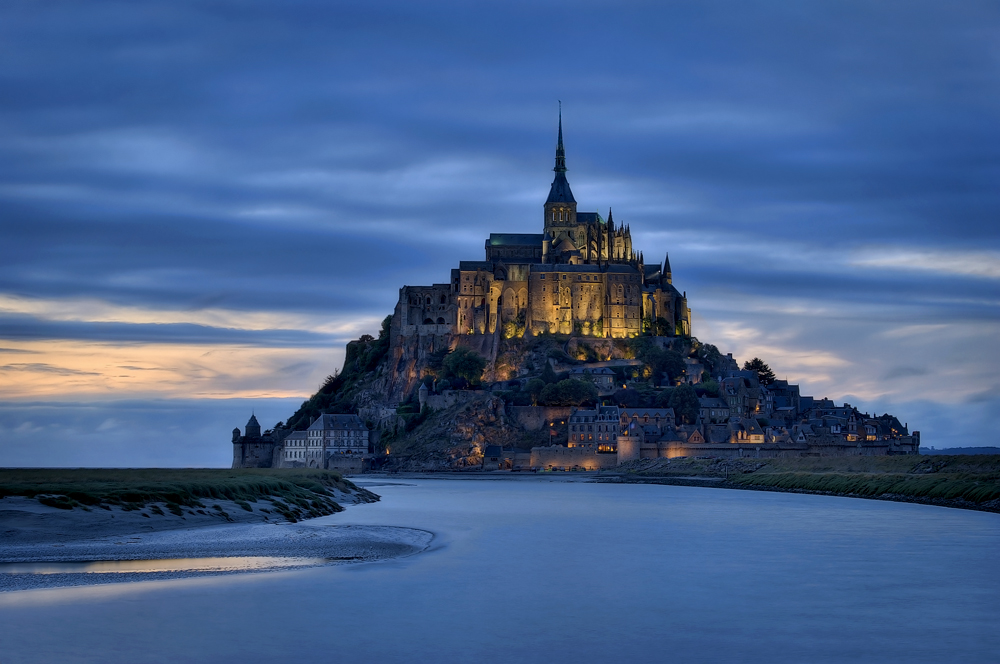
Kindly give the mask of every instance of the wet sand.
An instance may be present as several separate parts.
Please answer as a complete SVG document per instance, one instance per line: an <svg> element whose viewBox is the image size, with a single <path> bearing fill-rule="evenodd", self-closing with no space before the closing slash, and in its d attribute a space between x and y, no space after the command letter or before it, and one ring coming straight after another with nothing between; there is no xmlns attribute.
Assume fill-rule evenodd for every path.
<svg viewBox="0 0 1000 664"><path fill-rule="evenodd" d="M150 513L149 508L140 511L106 510L97 508L66 510L45 506L32 499L10 496L0 501L0 591L265 571L297 567L372 561L411 555L427 548L434 535L419 529L378 526L342 526L330 523L331 517L290 524L268 508L270 502L258 501L250 512L229 501L214 501L205 510L185 510L182 517L163 510L163 514ZM191 563L190 568L154 571L23 573L24 565L12 567L11 563L74 563L95 561L182 560L230 557L234 564L202 569ZM293 558L301 559L295 564L288 561ZM238 562L236 558L254 559ZM185 567L183 563L169 566Z"/></svg>

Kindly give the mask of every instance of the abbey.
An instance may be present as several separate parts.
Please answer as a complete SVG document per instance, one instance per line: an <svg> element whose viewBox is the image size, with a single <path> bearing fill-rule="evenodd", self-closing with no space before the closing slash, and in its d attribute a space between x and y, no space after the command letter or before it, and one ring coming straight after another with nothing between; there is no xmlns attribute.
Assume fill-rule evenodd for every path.
<svg viewBox="0 0 1000 664"><path fill-rule="evenodd" d="M579 212L568 181L560 113L554 177L544 209L542 234L491 233L485 244L485 261L461 261L451 272L451 283L402 287L392 324L399 337L435 335L493 335L508 338L550 333L592 337L627 338L651 331L660 336L691 335L691 322L686 297L673 286L668 256L662 264L646 264L641 252L634 251L629 226L615 224L610 210L606 219L596 212Z"/></svg>

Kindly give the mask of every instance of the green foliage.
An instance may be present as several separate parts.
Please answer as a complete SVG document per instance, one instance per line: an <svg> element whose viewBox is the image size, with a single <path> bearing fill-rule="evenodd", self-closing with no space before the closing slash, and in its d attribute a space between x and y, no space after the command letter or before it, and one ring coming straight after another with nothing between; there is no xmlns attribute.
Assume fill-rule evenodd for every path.
<svg viewBox="0 0 1000 664"><path fill-rule="evenodd" d="M724 357L715 345L709 344L700 344L697 351L697 355L704 365L708 367L711 375L716 376L721 374L723 365Z"/></svg>
<svg viewBox="0 0 1000 664"><path fill-rule="evenodd" d="M663 390L657 395L656 402L656 407L663 408L670 408L670 402L674 389L675 388L668 388Z"/></svg>
<svg viewBox="0 0 1000 664"><path fill-rule="evenodd" d="M697 386L696 390L700 393L702 393L706 396L711 397L718 397L720 393L720 386L715 380L709 380L703 382Z"/></svg>
<svg viewBox="0 0 1000 664"><path fill-rule="evenodd" d="M771 385L776 379L775 375L768 365L759 358L756 357L744 363L743 370L756 372L761 385Z"/></svg>
<svg viewBox="0 0 1000 664"><path fill-rule="evenodd" d="M526 329L526 313L523 309L518 314L514 320L505 322L502 329L502 335L504 339L511 339L523 337Z"/></svg>
<svg viewBox="0 0 1000 664"><path fill-rule="evenodd" d="M425 408L418 413L404 415L405 427L405 432L409 433L425 421L435 410L431 408Z"/></svg>
<svg viewBox="0 0 1000 664"><path fill-rule="evenodd" d="M305 430L313 420L323 413L356 413L357 410L353 402L358 382L368 373L376 369L385 357L389 347L392 315L383 319L378 339L366 334L347 344L343 369L328 376L317 392L300 406L296 413L287 420L287 427L293 430Z"/></svg>
<svg viewBox="0 0 1000 664"><path fill-rule="evenodd" d="M666 319L662 317L657 317L654 321L647 317L642 320L642 330L644 334L651 336L672 336L675 331L674 326Z"/></svg>
<svg viewBox="0 0 1000 664"><path fill-rule="evenodd" d="M691 476L727 477L730 483L751 487L799 491L810 491L867 497L890 497L895 499L955 501L959 506L979 505L1000 499L1000 455L944 455L931 457L901 455L897 456L869 456L786 458L764 460L706 459L674 459L657 468L643 470L635 474L652 477Z"/></svg>
<svg viewBox="0 0 1000 664"><path fill-rule="evenodd" d="M41 503L71 509L82 504L103 507L117 505L126 511L135 511L153 503L163 503L173 514L182 515L181 507L204 507L203 501L215 500L250 501L266 497L281 497L287 500L317 500L323 508L300 511L298 518L339 512L343 509L332 499L332 491L336 489L360 492L371 500L376 496L358 488L334 471L301 469L0 469L0 496L15 496L37 497ZM158 506L149 510L155 514L162 513Z"/></svg>
<svg viewBox="0 0 1000 664"><path fill-rule="evenodd" d="M567 379L555 383L546 385L539 395L538 401L541 405L552 406L579 406L585 403L595 403L598 397L598 390L592 383L573 379Z"/></svg>
<svg viewBox="0 0 1000 664"><path fill-rule="evenodd" d="M663 407L658 405L658 399L662 392L654 389L648 385L640 384L632 387L617 390L611 398L612 402L620 406L631 408L644 408Z"/></svg>
<svg viewBox="0 0 1000 664"><path fill-rule="evenodd" d="M700 405L695 389L691 385L683 384L672 390L669 402L669 407L673 409L676 419L679 424L693 424L697 421Z"/></svg>
<svg viewBox="0 0 1000 664"><path fill-rule="evenodd" d="M548 383L540 378L533 378L528 380L524 387L523 392L527 393L530 397L531 402L537 403L540 395Z"/></svg>
<svg viewBox="0 0 1000 664"><path fill-rule="evenodd" d="M447 355L442 363L448 377L454 376L465 380L472 385L479 385L487 363L486 359L471 349L459 347Z"/></svg>
<svg viewBox="0 0 1000 664"><path fill-rule="evenodd" d="M555 360L563 364L577 364L580 362L568 354L561 348L552 348L547 351L547 357Z"/></svg>
<svg viewBox="0 0 1000 664"><path fill-rule="evenodd" d="M550 363L546 362L541 374L541 380L548 384L552 384L558 382L558 377Z"/></svg>
<svg viewBox="0 0 1000 664"><path fill-rule="evenodd" d="M686 365L681 354L673 350L664 350L654 345L649 345L640 356L649 369L654 382L658 383L663 374L667 374L667 379L671 384L683 375Z"/></svg>

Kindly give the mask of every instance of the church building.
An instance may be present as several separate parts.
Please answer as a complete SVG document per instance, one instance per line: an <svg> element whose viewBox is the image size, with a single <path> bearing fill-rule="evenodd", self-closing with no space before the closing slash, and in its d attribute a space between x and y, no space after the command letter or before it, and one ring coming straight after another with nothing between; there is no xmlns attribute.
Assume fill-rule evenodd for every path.
<svg viewBox="0 0 1000 664"><path fill-rule="evenodd" d="M580 212L568 181L560 113L553 182L543 208L542 234L491 233L485 244L484 261L461 261L446 284L402 287L393 322L401 337L453 334L498 335L507 338L549 333L608 338L630 338L648 331L660 336L691 335L690 313L685 296L673 286L668 256L662 264L646 264L641 252L634 251L629 226L615 224L610 209L606 219L596 212Z"/></svg>

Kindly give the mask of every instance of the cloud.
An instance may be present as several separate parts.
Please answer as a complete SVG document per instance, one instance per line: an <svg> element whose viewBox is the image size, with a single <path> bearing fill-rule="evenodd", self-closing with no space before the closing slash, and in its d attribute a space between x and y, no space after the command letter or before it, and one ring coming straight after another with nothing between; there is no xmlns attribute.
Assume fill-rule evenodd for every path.
<svg viewBox="0 0 1000 664"><path fill-rule="evenodd" d="M345 339L341 335L319 333L302 329L286 329L256 330L221 328L185 323L156 324L152 323L118 323L91 321L54 321L25 316L0 315L0 337L9 340L23 339L32 340L56 339L89 340L113 343L232 344L281 347L329 347Z"/></svg>
<svg viewBox="0 0 1000 664"><path fill-rule="evenodd" d="M859 250L859 255L851 260L851 265L899 270L932 272L995 279L1000 278L1000 252L948 251L918 250L897 248Z"/></svg>
<svg viewBox="0 0 1000 664"><path fill-rule="evenodd" d="M751 5L730 0L686 4L466 4L447 2L307 3L284 7L176 2L152 7L99 1L52 10L17 1L0 6L0 73L5 87L0 112L0 365L65 369L5 369L4 399L114 398L137 391L149 396L304 395L341 363L344 340L377 330L403 285L445 283L459 260L480 259L488 232L538 232L553 163L555 100L563 99L570 180L582 210L614 210L617 221L627 221L648 263L670 252L675 286L689 295L699 337L745 359L755 353L813 393L898 404L935 404L934 430L985 431L947 420L971 416L964 403L990 391L997 369L1000 188L996 37L1000 22L992 2L973 0L957 8L923 0L897 5ZM562 25L572 44L551 37L551 25Z"/></svg>
<svg viewBox="0 0 1000 664"><path fill-rule="evenodd" d="M59 367L43 363L16 363L0 366L0 372L11 371L42 373L54 374L62 376L96 376L101 374L94 372L82 371L63 367Z"/></svg>
<svg viewBox="0 0 1000 664"><path fill-rule="evenodd" d="M898 366L890 368L883 377L883 380L892 380L902 378L914 377L927 375L929 372L926 368Z"/></svg>

